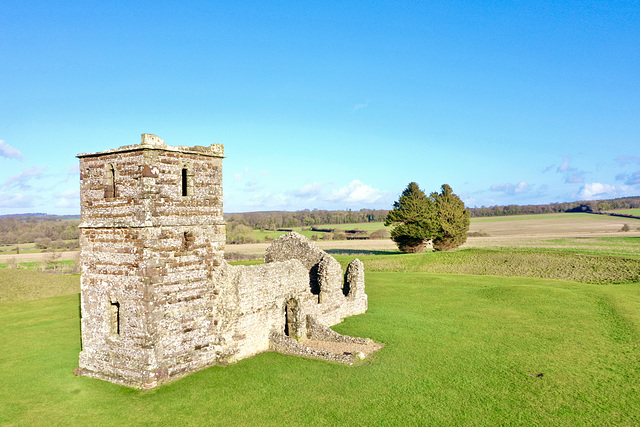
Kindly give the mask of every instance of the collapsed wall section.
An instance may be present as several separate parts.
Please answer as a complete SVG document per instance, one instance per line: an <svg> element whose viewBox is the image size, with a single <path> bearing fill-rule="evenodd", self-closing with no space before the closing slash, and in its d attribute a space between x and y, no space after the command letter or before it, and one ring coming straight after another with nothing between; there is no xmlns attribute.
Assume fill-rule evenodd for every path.
<svg viewBox="0 0 640 427"><path fill-rule="evenodd" d="M366 312L367 306L367 297L364 291L364 266L361 261L356 259L347 267L347 273L343 274L341 265L338 261L299 233L291 232L277 238L266 250L264 260L265 264L281 261L295 259L300 261L308 273L308 292L314 295L315 304L307 313L313 315L317 320L326 325L331 326L341 322L346 317Z"/></svg>

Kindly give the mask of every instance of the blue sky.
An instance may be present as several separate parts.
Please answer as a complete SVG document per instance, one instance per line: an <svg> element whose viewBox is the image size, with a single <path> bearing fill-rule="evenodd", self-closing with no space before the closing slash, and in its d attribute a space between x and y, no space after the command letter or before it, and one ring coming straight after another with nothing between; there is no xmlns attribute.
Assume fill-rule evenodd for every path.
<svg viewBox="0 0 640 427"><path fill-rule="evenodd" d="M469 205L535 204L640 195L640 2L555 2L373 2L369 1L311 2L40 2L3 0L0 15L0 213L44 212L62 214L79 214L77 154L139 143L141 133L154 133L171 145L225 144L224 182L226 212L270 210L388 208L411 180L430 193L446 182Z"/></svg>

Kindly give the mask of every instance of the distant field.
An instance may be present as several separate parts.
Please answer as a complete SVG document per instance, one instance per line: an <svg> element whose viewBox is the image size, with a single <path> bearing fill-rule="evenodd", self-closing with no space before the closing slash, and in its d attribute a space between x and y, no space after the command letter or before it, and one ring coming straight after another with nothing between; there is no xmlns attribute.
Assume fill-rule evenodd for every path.
<svg viewBox="0 0 640 427"><path fill-rule="evenodd" d="M352 230L356 229L371 232L385 228L383 222L372 222L368 223L338 224L317 225L312 227L342 230ZM273 240L286 233L286 231L254 230L253 236L256 241L264 241L266 236L269 239ZM311 231L311 226L306 226L304 227L285 227L305 236L310 239L316 234L319 240L327 233L325 232L317 232Z"/></svg>
<svg viewBox="0 0 640 427"><path fill-rule="evenodd" d="M614 210L608 212L630 215L639 216L640 218L640 208L637 208L633 209L626 209Z"/></svg>
<svg viewBox="0 0 640 427"><path fill-rule="evenodd" d="M609 233L618 232L624 224L629 224L634 231L640 226L640 219L623 218L582 213L564 213L562 214L534 215L525 215L485 218L474 218L471 222L470 231L484 231L492 236L555 235Z"/></svg>

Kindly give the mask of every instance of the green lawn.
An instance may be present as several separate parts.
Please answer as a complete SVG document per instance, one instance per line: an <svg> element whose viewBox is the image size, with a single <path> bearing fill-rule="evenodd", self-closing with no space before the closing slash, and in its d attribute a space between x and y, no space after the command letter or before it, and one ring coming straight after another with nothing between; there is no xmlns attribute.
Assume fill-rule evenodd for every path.
<svg viewBox="0 0 640 427"><path fill-rule="evenodd" d="M77 294L80 290L80 274L60 274L42 273L34 268L16 269L6 268L5 264L0 264L0 304L3 303L32 300L62 295ZM21 263L22 266L37 263Z"/></svg>
<svg viewBox="0 0 640 427"><path fill-rule="evenodd" d="M144 424L181 425L299 425L337 424L372 425L638 425L640 421L640 387L637 374L640 363L640 288L638 283L603 286L543 279L380 271L367 270L368 313L348 319L334 328L342 333L372 338L387 345L362 366L351 367L268 352L229 366L210 368L146 393L93 379L72 376L80 347L78 294L3 304L0 313L0 425L121 425Z"/></svg>

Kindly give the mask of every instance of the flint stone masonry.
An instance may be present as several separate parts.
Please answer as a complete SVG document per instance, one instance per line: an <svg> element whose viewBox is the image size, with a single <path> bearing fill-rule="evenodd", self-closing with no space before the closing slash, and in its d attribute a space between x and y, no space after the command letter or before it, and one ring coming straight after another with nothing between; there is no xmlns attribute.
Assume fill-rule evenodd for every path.
<svg viewBox="0 0 640 427"><path fill-rule="evenodd" d="M81 177L81 307L82 349L75 373L137 388L148 389L212 365L230 363L269 350L351 363L352 359L307 349L298 343L310 338L332 340L363 340L340 335L328 328L349 316L364 313L367 308L363 263L356 259L348 266L346 274L334 258L297 233L289 233L279 238L268 248L262 265L231 266L224 260L225 226L223 215L222 169L223 146L219 144L203 147L168 146L155 135L143 134L141 143L96 153L79 154Z"/></svg>

